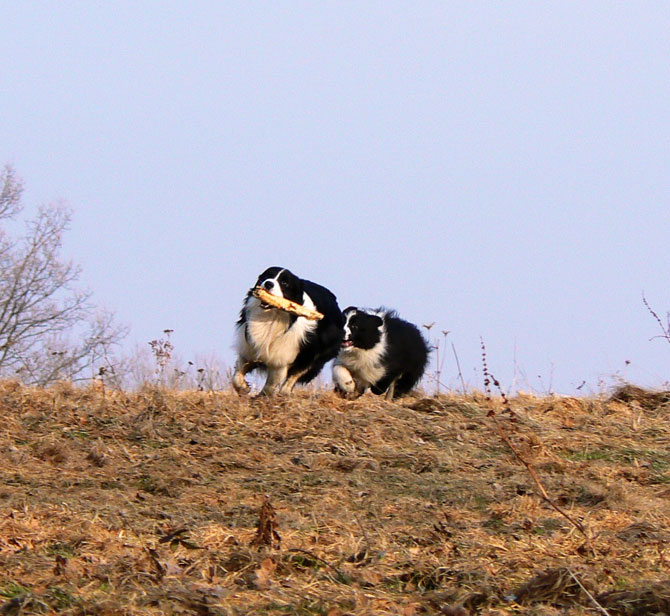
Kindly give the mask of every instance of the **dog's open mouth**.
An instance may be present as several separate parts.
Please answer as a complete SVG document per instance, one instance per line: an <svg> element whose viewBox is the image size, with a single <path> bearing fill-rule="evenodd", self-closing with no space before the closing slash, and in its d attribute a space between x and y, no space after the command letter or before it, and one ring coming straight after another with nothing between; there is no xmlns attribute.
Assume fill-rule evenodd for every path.
<svg viewBox="0 0 670 616"><path fill-rule="evenodd" d="M342 345L341 343L342 348L346 348L345 349L354 347L353 346L353 342L350 340L343 340Z"/></svg>

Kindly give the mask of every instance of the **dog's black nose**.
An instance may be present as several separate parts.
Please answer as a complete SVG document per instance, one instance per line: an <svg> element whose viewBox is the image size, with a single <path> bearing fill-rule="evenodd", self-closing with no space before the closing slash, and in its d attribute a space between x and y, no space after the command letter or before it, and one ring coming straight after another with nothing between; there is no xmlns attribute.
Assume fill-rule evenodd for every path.
<svg viewBox="0 0 670 616"><path fill-rule="evenodd" d="M269 291L270 290L274 287L275 282L271 280L267 280L263 283L263 287L267 290Z"/></svg>

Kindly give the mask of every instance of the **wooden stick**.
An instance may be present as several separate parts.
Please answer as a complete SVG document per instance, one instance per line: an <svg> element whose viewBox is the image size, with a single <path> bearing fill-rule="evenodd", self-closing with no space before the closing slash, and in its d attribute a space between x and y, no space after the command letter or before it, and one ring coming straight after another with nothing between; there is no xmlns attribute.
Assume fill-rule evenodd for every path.
<svg viewBox="0 0 670 616"><path fill-rule="evenodd" d="M324 318L324 315L318 311L309 309L295 302L272 294L259 287L255 287L251 293L262 302L282 310L293 313L311 320L320 320Z"/></svg>

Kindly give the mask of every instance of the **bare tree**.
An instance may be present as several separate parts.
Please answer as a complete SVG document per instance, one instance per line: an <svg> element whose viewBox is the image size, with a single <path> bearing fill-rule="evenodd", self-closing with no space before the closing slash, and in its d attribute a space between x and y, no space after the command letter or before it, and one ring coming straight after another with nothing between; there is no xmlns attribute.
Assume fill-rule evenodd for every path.
<svg viewBox="0 0 670 616"><path fill-rule="evenodd" d="M25 235L12 238L0 225L0 376L17 376L26 383L42 385L60 379L79 379L92 376L97 371L113 371L112 350L127 333L127 329L115 323L112 314L95 306L91 300L91 293L76 286L82 268L61 258L62 239L70 221L70 211L59 205L49 205L40 208L35 219L27 221ZM0 222L15 218L22 210L21 198L23 187L12 168L8 165L0 175Z"/></svg>

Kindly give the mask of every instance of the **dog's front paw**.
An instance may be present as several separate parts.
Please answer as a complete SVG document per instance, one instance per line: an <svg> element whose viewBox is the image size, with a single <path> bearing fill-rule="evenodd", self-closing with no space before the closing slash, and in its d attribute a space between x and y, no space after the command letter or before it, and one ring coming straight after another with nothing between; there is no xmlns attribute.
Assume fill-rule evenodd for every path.
<svg viewBox="0 0 670 616"><path fill-rule="evenodd" d="M233 376L232 383L233 389L240 395L247 395L250 391L250 387L241 373L237 373Z"/></svg>

